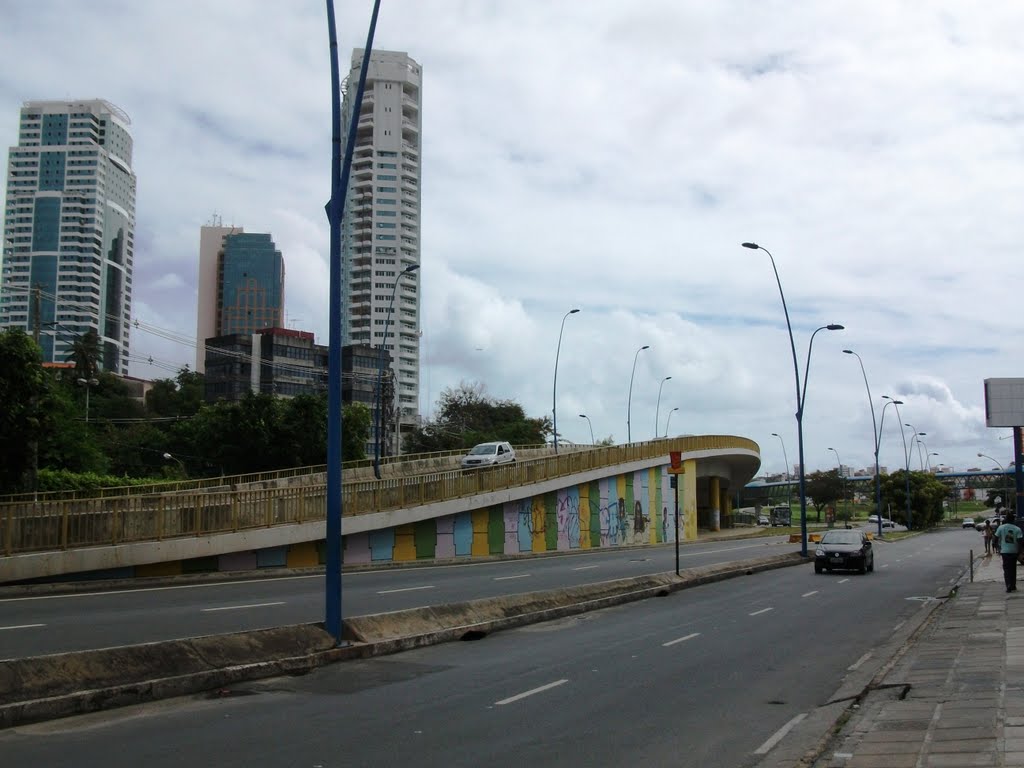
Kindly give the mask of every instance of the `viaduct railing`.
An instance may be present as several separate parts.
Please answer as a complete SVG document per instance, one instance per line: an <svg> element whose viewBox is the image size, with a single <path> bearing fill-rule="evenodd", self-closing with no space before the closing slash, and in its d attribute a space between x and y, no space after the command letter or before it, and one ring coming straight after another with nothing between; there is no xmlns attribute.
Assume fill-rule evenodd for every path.
<svg viewBox="0 0 1024 768"><path fill-rule="evenodd" d="M212 535L283 525L326 520L326 484L319 482L247 489L219 487L145 493L126 495L0 502L0 543L3 555L151 541L179 537ZM669 451L693 452L737 449L758 452L758 445L749 439L731 436L692 436L560 453L481 470L448 470L414 475L342 482L342 516L349 517L466 497L530 484L627 463L664 457L667 463Z"/></svg>

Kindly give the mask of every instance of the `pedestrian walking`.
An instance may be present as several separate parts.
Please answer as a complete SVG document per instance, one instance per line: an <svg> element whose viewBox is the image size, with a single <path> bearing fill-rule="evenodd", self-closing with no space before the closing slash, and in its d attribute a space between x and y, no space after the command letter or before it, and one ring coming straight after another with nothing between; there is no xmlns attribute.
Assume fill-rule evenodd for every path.
<svg viewBox="0 0 1024 768"><path fill-rule="evenodd" d="M1004 581L1007 593L1016 592L1016 578L1017 560L1021 539L1024 533L1014 522L1014 516L1012 511L1007 511L1004 521L994 532L994 546L998 546L1002 559Z"/></svg>
<svg viewBox="0 0 1024 768"><path fill-rule="evenodd" d="M993 541L994 529L989 519L985 519L982 531L985 551L985 555L988 556L992 554L993 548Z"/></svg>

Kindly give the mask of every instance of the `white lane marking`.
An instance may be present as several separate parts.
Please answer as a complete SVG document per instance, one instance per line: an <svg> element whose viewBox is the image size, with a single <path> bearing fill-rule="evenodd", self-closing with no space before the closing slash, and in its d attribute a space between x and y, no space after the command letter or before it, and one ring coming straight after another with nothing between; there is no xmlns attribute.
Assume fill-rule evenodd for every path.
<svg viewBox="0 0 1024 768"><path fill-rule="evenodd" d="M201 609L201 612L212 612L243 609L265 607L281 605L286 604L282 601L264 603L227 606Z"/></svg>
<svg viewBox="0 0 1024 768"><path fill-rule="evenodd" d="M749 614L749 616L754 616L765 613L774 609L772 607L768 607L763 609L762 609Z"/></svg>
<svg viewBox="0 0 1024 768"><path fill-rule="evenodd" d="M818 590L814 590L803 594L801 597L808 597L818 593Z"/></svg>
<svg viewBox="0 0 1024 768"><path fill-rule="evenodd" d="M794 717L781 728L772 736L761 745L754 753L761 755L765 754L769 751L794 727L806 717L806 712Z"/></svg>
<svg viewBox="0 0 1024 768"><path fill-rule="evenodd" d="M525 574L521 574L512 576L498 577L494 577L493 580L497 581L504 580L508 580L528 577L532 574L527 573Z"/></svg>
<svg viewBox="0 0 1024 768"><path fill-rule="evenodd" d="M854 671L858 668L871 657L872 653L869 651L863 655L852 665L848 667L848 671Z"/></svg>
<svg viewBox="0 0 1024 768"><path fill-rule="evenodd" d="M578 571L592 569L600 567L600 565L587 565L589 566L584 566L571 569L574 571Z"/></svg>
<svg viewBox="0 0 1024 768"><path fill-rule="evenodd" d="M840 584L848 582L851 579L847 578L844 578L837 582Z"/></svg>
<svg viewBox="0 0 1024 768"><path fill-rule="evenodd" d="M37 623L39 624L14 625L8 626L0 626L0 631L5 630L11 630L46 627L45 624Z"/></svg>
<svg viewBox="0 0 1024 768"><path fill-rule="evenodd" d="M420 586L404 588L399 588L388 590L378 591L377 594L388 594L422 590L435 588L434 585L423 585L425 586Z"/></svg>
<svg viewBox="0 0 1024 768"><path fill-rule="evenodd" d="M905 621L902 621L893 627L893 632L897 631L904 625Z"/></svg>
<svg viewBox="0 0 1024 768"><path fill-rule="evenodd" d="M88 597L101 597L112 595L178 590L208 588L215 587L252 585L252 579L244 579L236 581L226 581L197 584L189 584L155 587L88 592L45 595L38 595L10 598L0 598L0 603L26 601L64 599ZM324 580L324 575L310 576L274 577L272 581L283 581L317 579ZM350 574L346 574L345 577L360 575L361 571Z"/></svg>
<svg viewBox="0 0 1024 768"><path fill-rule="evenodd" d="M663 647L668 647L676 644L682 642L692 639L700 635L702 633L696 632L664 643L663 642Z"/></svg>
<svg viewBox="0 0 1024 768"><path fill-rule="evenodd" d="M513 696L496 702L495 705L500 706L508 704L538 693L554 688L569 681L566 679L562 679L548 684Z"/></svg>
<svg viewBox="0 0 1024 768"><path fill-rule="evenodd" d="M882 568L886 568L889 567L889 564L884 564L880 567Z"/></svg>

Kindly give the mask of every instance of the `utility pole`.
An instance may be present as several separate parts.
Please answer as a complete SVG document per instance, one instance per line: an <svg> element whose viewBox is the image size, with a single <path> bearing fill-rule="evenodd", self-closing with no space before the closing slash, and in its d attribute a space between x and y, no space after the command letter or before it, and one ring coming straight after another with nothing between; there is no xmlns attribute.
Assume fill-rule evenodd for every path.
<svg viewBox="0 0 1024 768"><path fill-rule="evenodd" d="M34 285L33 294L33 338L38 346L40 342L41 322L41 287L38 283Z"/></svg>

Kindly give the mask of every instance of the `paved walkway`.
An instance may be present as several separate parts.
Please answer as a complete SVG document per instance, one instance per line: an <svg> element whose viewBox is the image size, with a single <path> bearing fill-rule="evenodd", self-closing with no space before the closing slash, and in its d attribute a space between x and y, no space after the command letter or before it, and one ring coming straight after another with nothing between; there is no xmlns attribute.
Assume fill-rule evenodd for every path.
<svg viewBox="0 0 1024 768"><path fill-rule="evenodd" d="M992 557L976 560L973 582L963 582L956 596L937 609L916 640L867 696L836 738L813 766L820 768L958 768L962 766L1024 766L1024 568L1020 569L1021 592L1006 594L999 557Z"/></svg>

